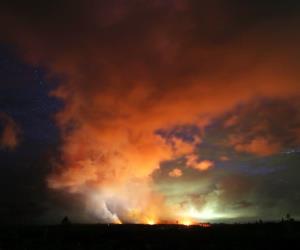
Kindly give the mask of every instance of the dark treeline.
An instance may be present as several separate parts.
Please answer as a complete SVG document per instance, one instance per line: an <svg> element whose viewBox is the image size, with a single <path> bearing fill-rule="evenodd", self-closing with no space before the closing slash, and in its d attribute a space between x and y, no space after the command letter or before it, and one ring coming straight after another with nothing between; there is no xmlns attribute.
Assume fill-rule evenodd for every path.
<svg viewBox="0 0 300 250"><path fill-rule="evenodd" d="M105 224L85 225L67 224L52 226L4 226L0 228L0 250L23 250L27 249L34 250L38 249L45 250L59 250L64 249L77 250L86 249L90 250L97 249L135 249L139 250L144 249L241 249L287 249L287 247L294 249L299 249L300 229L300 223L293 220L284 220L277 223L265 223L259 220L257 223L241 224L213 224L209 227L174 225L132 225L128 224L124 225L109 225Z"/></svg>

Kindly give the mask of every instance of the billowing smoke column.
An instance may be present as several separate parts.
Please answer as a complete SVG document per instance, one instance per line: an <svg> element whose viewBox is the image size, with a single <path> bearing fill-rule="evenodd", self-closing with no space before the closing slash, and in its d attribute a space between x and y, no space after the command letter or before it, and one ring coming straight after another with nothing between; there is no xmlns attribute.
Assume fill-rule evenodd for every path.
<svg viewBox="0 0 300 250"><path fill-rule="evenodd" d="M187 142L175 136L166 138L157 132L187 125L193 125L202 128L214 118L230 110L238 104L250 102L254 98L264 97L277 98L288 98L300 92L297 53L298 39L291 30L299 24L295 18L291 21L283 16L279 27L269 20L264 20L261 26L260 12L251 20L251 4L245 6L233 5L224 1L207 2L178 0L162 1L50 1L46 3L31 1L22 4L2 3L0 24L11 23L9 30L3 27L5 39L18 45L30 62L45 64L53 75L62 75L64 80L53 94L64 101L65 107L55 116L63 137L61 149L61 160L47 180L50 188L84 195L87 208L102 220L109 222L142 222L176 219L176 210L167 206L162 195L153 190L151 175L165 161L185 157L194 168L204 171L213 166L212 162L200 160L193 156L195 148L201 141L198 136ZM289 23L289 29L284 28Z"/></svg>

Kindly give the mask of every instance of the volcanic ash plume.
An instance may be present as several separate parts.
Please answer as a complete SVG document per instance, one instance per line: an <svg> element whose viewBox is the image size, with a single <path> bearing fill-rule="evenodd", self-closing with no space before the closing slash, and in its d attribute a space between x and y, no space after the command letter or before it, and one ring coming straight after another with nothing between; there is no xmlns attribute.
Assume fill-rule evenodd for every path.
<svg viewBox="0 0 300 250"><path fill-rule="evenodd" d="M197 137L188 141L175 137L165 137L159 131L168 131L186 125L192 125L201 129L213 119L229 111L238 104L250 102L254 98L288 98L299 92L299 61L293 48L298 48L299 41L290 30L267 21L261 26L259 12L256 20L249 21L251 4L246 8L235 1L235 7L225 1L213 1L212 5L203 1L184 0L164 1L113 1L59 1L59 5L52 1L44 2L30 1L22 8L29 8L30 17L24 15L14 4L6 3L1 8L1 23L11 23L12 27L3 31L7 41L12 41L24 50L25 58L35 63L44 63L53 74L63 76L63 82L53 94L65 102L64 109L55 116L62 132L61 158L54 173L48 178L49 188L83 194L88 210L103 220L117 223L124 221L152 223L170 216L175 220L171 209L165 205L164 197L154 190L151 175L163 162L185 156L189 159L190 168L209 171L214 164L201 157L191 160L200 141ZM289 23L288 27L298 27L296 20L289 21L283 18L282 23Z"/></svg>

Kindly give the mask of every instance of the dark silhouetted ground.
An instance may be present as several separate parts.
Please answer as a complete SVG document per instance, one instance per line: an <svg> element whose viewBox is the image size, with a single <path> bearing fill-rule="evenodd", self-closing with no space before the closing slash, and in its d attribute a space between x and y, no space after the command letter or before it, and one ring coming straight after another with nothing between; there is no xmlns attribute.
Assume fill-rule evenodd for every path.
<svg viewBox="0 0 300 250"><path fill-rule="evenodd" d="M0 227L0 250L6 250L20 249L34 250L38 249L45 250L59 250L64 249L73 250L86 249L90 250L113 249L137 249L135 250L150 249L227 249L300 249L300 222L285 222L283 223L271 223L237 224L230 225L222 224L217 224L207 228L195 226L165 225L156 225L152 226L146 225L68 225L46 226L4 226Z"/></svg>

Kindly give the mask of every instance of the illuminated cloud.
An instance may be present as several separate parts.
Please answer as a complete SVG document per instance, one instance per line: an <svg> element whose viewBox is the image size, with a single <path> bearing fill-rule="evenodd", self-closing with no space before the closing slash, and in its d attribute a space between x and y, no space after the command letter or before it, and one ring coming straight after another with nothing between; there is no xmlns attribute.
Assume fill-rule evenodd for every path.
<svg viewBox="0 0 300 250"><path fill-rule="evenodd" d="M0 123L2 126L3 128L1 132L0 130L0 147L4 149L12 150L16 148L18 146L19 142L19 138L20 130L19 128L12 118L6 114L0 112Z"/></svg>
<svg viewBox="0 0 300 250"><path fill-rule="evenodd" d="M179 177L183 175L181 174L183 174L181 169L177 168L175 168L169 172L169 176L172 177Z"/></svg>
<svg viewBox="0 0 300 250"><path fill-rule="evenodd" d="M300 120L299 101L294 99L284 100L286 101L278 100L260 101L252 102L252 105L245 105L239 108L239 110L235 111L239 117L239 125L234 127L227 128L226 126L225 131L227 131L227 144L232 147L238 152L243 152L261 156L269 156L280 152L285 148L290 148L297 147L299 139L298 129Z"/></svg>
<svg viewBox="0 0 300 250"><path fill-rule="evenodd" d="M221 155L219 159L224 162L227 161L231 160L230 159L228 156L224 155L222 155L222 157Z"/></svg>
<svg viewBox="0 0 300 250"><path fill-rule="evenodd" d="M206 2L193 0L161 1L113 1L47 1L27 1L19 6L8 2L0 4L0 18L3 40L16 44L28 62L46 65L50 75L63 75L63 81L52 94L64 101L64 108L57 113L56 120L61 130L62 144L55 170L48 177L49 188L82 194L86 199L89 209L101 214L110 215L113 222L116 217L134 221L145 221L149 216L162 218L168 214L163 195L153 189L152 174L159 169L163 162L175 160L181 157L186 159L186 166L203 172L214 166L214 161L202 160L205 156L195 154L195 149L200 142L201 135L193 142L175 137L170 141L156 131L171 130L179 126L194 125L205 135L205 128L215 120L242 104L251 106L258 99L279 99L286 100L298 97L300 91L299 80L299 62L298 57L299 37L294 35L294 30L298 30L299 22L283 16L280 27L264 16L250 12L257 9L256 3L246 5L221 1ZM261 137L260 133L267 127L264 123L259 123L260 127L252 130L250 138L233 130L233 136L242 140L232 139L226 144L240 152L246 152L265 156L277 152L283 143L273 140L275 136ZM232 117L224 123L224 129L232 129L240 126L240 119ZM108 203L119 208L111 213L107 212ZM128 190L139 190L138 195ZM90 203L96 197L97 202Z"/></svg>
<svg viewBox="0 0 300 250"><path fill-rule="evenodd" d="M274 142L270 142L266 139L261 137L257 137L259 138L254 138L254 139L247 143L241 143L235 142L233 146L234 146L235 150L239 152L245 152L255 154L261 156L266 156L274 154L279 152L281 147L280 146L278 143Z"/></svg>
<svg viewBox="0 0 300 250"><path fill-rule="evenodd" d="M225 121L224 123L224 127L227 128L234 126L238 123L238 117L234 115L235 116L232 116Z"/></svg>
<svg viewBox="0 0 300 250"><path fill-rule="evenodd" d="M171 141L173 145L174 154L179 157L183 155L191 154L194 150L196 145L195 143L188 143L179 138L175 137L174 136L171 140ZM198 143L198 140L195 141Z"/></svg>
<svg viewBox="0 0 300 250"><path fill-rule="evenodd" d="M188 155L187 158L186 165L191 168L201 171L204 171L209 169L213 167L215 163L209 160L199 160L198 156L193 154L194 155Z"/></svg>
<svg viewBox="0 0 300 250"><path fill-rule="evenodd" d="M203 160L205 161L202 161L196 164L197 165L190 166L198 170L203 171L207 170L213 167L214 165L214 163L213 162L208 160Z"/></svg>

